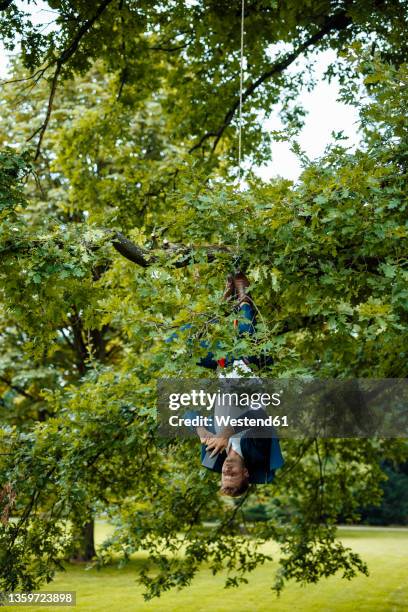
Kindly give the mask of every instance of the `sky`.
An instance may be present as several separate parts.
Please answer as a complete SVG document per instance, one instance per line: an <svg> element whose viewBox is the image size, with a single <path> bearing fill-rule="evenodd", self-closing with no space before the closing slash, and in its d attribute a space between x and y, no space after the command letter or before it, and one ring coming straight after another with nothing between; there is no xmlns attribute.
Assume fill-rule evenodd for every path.
<svg viewBox="0 0 408 612"><path fill-rule="evenodd" d="M328 145L333 142L332 132L342 132L347 139L341 144L354 148L358 143L360 139L358 131L358 110L353 106L344 104L338 100L340 94L338 80L333 80L330 84L321 78L328 65L334 58L335 54L331 50L317 55L316 72L320 77L316 86L311 92L302 92L301 101L307 113L305 120L305 125L297 139L301 147L312 160L321 156ZM266 166L258 169L257 174L266 179L278 175L294 180L298 178L301 171L301 166L295 154L291 152L289 143L283 142L274 142L272 146L272 162ZM283 129L276 112L275 117L264 124L264 129Z"/></svg>
<svg viewBox="0 0 408 612"><path fill-rule="evenodd" d="M343 143L353 148L357 145L359 139L357 127L358 117L356 108L338 101L339 93L339 86L336 79L329 84L320 78L315 88L310 92L302 92L301 101L307 112L305 125L297 139L301 147L312 160L321 156L327 146L332 142L331 133L343 131L348 140ZM264 179L280 176L296 181L300 175L301 167L296 155L291 152L289 143L283 142L273 142L272 147L272 161L266 165L257 169L256 173ZM36 5L31 4L28 8L25 2L17 0L17 4L32 12L33 21L39 23L52 20L52 13L46 3L41 0L36 0ZM318 55L316 66L317 74L321 76L334 56L333 52L327 51ZM7 56L0 40L0 78L5 78L7 74ZM272 118L264 122L264 130L274 130L282 128L277 113Z"/></svg>

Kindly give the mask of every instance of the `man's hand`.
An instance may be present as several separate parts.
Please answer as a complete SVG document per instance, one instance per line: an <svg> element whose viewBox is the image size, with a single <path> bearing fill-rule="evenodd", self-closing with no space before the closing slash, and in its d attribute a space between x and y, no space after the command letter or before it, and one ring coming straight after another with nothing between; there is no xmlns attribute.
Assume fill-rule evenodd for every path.
<svg viewBox="0 0 408 612"><path fill-rule="evenodd" d="M196 429L198 435L202 444L205 444L213 438L215 434L211 432L204 427L200 426L199 425Z"/></svg>
<svg viewBox="0 0 408 612"><path fill-rule="evenodd" d="M229 439L228 437L220 436L213 436L211 439L206 441L206 450L208 451L213 450L209 457L212 457L226 449L228 445Z"/></svg>

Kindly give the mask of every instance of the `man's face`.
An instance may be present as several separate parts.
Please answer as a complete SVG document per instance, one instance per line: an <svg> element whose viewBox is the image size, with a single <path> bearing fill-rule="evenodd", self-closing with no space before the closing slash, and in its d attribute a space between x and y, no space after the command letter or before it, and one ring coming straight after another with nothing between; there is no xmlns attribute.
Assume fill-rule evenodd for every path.
<svg viewBox="0 0 408 612"><path fill-rule="evenodd" d="M222 467L221 484L222 488L237 488L241 486L244 480L248 478L248 472L241 456L233 450L231 450L224 462Z"/></svg>

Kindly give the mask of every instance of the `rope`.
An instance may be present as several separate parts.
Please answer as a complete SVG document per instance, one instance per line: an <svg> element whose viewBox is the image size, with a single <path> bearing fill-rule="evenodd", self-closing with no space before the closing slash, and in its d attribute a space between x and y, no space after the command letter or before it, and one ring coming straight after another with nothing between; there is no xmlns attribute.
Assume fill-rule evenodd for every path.
<svg viewBox="0 0 408 612"><path fill-rule="evenodd" d="M238 131L238 190L242 192L242 117L243 95L243 75L244 53L244 28L245 6L245 0L241 0L241 27L240 50L240 75L239 98L239 108ZM240 237L238 231L236 231L236 240L234 258L232 264L232 269L234 274L239 273L241 266L241 261L242 257L240 251Z"/></svg>
<svg viewBox="0 0 408 612"><path fill-rule="evenodd" d="M242 0L241 5L241 33L240 56L240 81L239 104L239 116L238 139L238 179L239 189L241 189L242 173L241 165L242 159L242 126L243 84L243 73L244 51L244 28L245 6L245 0Z"/></svg>

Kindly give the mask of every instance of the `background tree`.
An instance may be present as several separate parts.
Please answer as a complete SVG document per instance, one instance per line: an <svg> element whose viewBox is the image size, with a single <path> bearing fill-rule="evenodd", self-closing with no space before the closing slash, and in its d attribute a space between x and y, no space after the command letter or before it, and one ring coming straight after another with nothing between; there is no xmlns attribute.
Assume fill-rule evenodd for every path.
<svg viewBox="0 0 408 612"><path fill-rule="evenodd" d="M390 463L383 466L384 471L387 475L387 479L382 486L384 491L382 501L380 506L371 505L361 510L362 520L366 523L374 525L408 525L408 506L407 491L408 469L406 463L396 467Z"/></svg>

